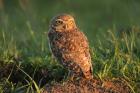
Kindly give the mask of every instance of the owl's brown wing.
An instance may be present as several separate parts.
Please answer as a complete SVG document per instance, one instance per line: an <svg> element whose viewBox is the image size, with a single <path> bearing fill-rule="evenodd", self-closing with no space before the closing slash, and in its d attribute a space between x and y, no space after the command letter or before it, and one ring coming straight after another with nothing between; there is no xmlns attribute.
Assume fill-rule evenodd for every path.
<svg viewBox="0 0 140 93"><path fill-rule="evenodd" d="M89 43L87 38L84 34L83 32L79 32L82 34L83 40L82 40L84 43L82 47L84 48L85 58L87 59L86 63L89 67L90 69L85 70L85 73L84 73L87 77L88 78L92 78L93 76L92 77L93 70L91 58L90 50ZM86 73L86 71L87 71L87 72Z"/></svg>
<svg viewBox="0 0 140 93"><path fill-rule="evenodd" d="M84 33L77 30L76 32L75 30L75 36L76 34L75 39L75 50L79 50L76 52L75 53L75 62L77 63L78 61L78 64L81 68L86 78L92 78L92 72L93 68L92 67L91 58L89 50L89 44L87 38L84 34Z"/></svg>

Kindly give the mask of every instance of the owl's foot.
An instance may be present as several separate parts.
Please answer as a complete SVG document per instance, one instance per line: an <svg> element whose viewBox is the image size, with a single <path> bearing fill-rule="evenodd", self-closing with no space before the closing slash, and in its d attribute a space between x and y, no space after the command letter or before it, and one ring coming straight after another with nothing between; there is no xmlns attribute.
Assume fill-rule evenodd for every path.
<svg viewBox="0 0 140 93"><path fill-rule="evenodd" d="M73 81L77 80L76 81L81 79L82 78L78 75L71 72L69 72L67 78L67 80Z"/></svg>
<svg viewBox="0 0 140 93"><path fill-rule="evenodd" d="M81 77L80 77L70 76L72 77L67 77L67 80L73 81L77 81L81 79Z"/></svg>

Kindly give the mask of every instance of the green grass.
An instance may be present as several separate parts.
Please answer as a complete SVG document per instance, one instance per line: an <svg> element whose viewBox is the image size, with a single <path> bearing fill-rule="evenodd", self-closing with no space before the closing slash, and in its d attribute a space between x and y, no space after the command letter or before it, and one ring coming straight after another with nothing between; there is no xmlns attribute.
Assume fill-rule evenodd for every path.
<svg viewBox="0 0 140 93"><path fill-rule="evenodd" d="M46 0L31 0L29 4L25 7L21 7L18 1L11 2L5 0L6 3L4 9L0 11L0 93L20 93L18 92L28 93L40 90L43 85L49 83L62 80L66 78L67 74L67 70L64 68L53 59L48 47L47 36L44 32L48 31L49 20L55 15L59 13L65 12L74 15L79 28L86 34L90 42L91 51L94 75L102 80L108 78L112 79L115 78L124 78L125 81L131 89L133 93L139 93L140 91L139 87L140 85L140 27L138 26L140 23L138 10L140 6L140 1L124 0L125 1L115 0L102 1L96 0L90 0L87 2L79 0L75 1L65 0L60 1L55 0L51 2ZM23 8L28 7L28 10Z"/></svg>
<svg viewBox="0 0 140 93"><path fill-rule="evenodd" d="M27 93L32 91L33 93L36 89L39 93L39 89L45 84L50 82L57 81L61 80L67 76L67 71L53 59L47 46L46 36L42 37L39 42L35 39L37 34L33 33L31 29L29 33L30 37L29 41L28 41L24 43L18 44L11 34L8 40L7 35L4 31L2 31L0 51L1 52L0 59L1 64L0 65L0 71L4 72L2 74L1 72L0 87L0 92L2 93L6 91L7 92L11 92L13 93L21 91L26 91ZM106 34L105 32L102 38L105 38L101 40L99 38L95 46L91 46L91 51L94 75L102 80L106 78L111 78L109 79L118 78L124 78L129 86L132 90L133 93L138 93L139 89L140 81L140 54L139 56L140 50L140 43L139 41L140 39L137 33L131 32L131 36L126 33L125 33L120 37L121 36L118 37L115 33L114 29L110 29Z"/></svg>

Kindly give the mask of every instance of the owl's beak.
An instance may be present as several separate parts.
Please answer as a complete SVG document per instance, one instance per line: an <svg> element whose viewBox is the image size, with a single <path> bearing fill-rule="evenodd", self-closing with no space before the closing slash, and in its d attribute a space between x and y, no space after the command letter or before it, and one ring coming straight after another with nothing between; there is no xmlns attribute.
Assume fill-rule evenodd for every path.
<svg viewBox="0 0 140 93"><path fill-rule="evenodd" d="M67 29L68 25L66 24L62 27L65 29Z"/></svg>

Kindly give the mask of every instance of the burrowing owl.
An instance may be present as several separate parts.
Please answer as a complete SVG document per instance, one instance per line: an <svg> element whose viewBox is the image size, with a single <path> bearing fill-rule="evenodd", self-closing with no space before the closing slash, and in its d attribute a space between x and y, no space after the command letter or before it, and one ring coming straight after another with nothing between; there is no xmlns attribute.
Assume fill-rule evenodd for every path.
<svg viewBox="0 0 140 93"><path fill-rule="evenodd" d="M50 47L53 54L60 64L61 64L71 72L72 76L77 77L84 77L88 79L91 79L92 77L92 70L91 57L89 51L89 47L87 39L85 35L81 32L80 32L75 23L74 19L71 15L65 14L61 14L55 17L51 20L48 34L49 42Z"/></svg>

